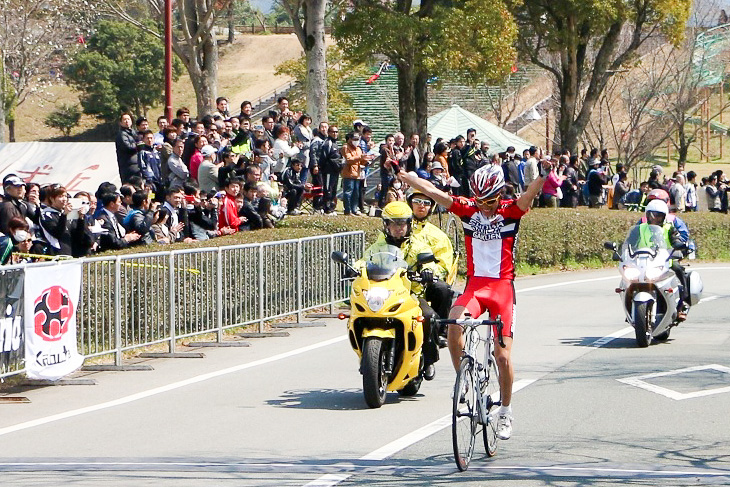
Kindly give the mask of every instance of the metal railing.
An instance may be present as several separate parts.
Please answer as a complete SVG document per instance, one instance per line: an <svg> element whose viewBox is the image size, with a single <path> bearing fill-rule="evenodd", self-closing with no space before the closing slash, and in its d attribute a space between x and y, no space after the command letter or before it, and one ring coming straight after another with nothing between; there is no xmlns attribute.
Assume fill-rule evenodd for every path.
<svg viewBox="0 0 730 487"><path fill-rule="evenodd" d="M89 258L83 260L81 292L77 314L78 351L87 358L113 354L115 365L122 365L123 352L165 342L170 353L174 353L177 339L212 333L222 342L224 329L249 325L258 325L258 331L263 333L266 321L293 315L301 321L305 311L326 306L333 312L335 304L350 297L347 283L337 279L337 270L330 258L331 251L340 250L358 256L364 252L365 234L361 231L266 243ZM0 332L0 378L24 372L21 353L2 353L3 332L8 326L2 326ZM22 276L25 266L10 266L0 269L0 289L7 289ZM29 265L62 265L61 262Z"/></svg>

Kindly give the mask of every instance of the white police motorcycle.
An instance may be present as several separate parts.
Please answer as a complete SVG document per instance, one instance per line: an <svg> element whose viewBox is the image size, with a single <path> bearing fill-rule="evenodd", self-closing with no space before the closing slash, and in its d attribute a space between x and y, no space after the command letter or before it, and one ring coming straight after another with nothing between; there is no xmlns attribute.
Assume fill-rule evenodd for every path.
<svg viewBox="0 0 730 487"><path fill-rule="evenodd" d="M604 247L614 251L614 259L619 261L619 268L622 278L616 291L620 295L628 321L634 328L638 347L647 347L652 340L665 341L669 338L671 328L678 325L678 307L680 300L680 281L671 267L672 260L681 260L684 256L681 250L668 248L662 227L654 225L645 226L643 236L641 227L637 224L630 231L628 236L619 249L615 242L605 242ZM687 272L690 299L687 305L693 305L699 302L703 286L700 276L697 272Z"/></svg>

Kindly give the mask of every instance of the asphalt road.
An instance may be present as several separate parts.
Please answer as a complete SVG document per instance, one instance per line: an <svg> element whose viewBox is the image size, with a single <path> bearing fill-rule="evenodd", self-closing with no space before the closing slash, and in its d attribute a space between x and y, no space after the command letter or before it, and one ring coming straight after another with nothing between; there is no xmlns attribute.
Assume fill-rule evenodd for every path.
<svg viewBox="0 0 730 487"><path fill-rule="evenodd" d="M638 350L613 290L619 281L616 270L547 275L518 279L518 312L514 355L517 391L513 403L515 418L512 440L500 442L498 456L488 459L478 450L468 472L458 473L452 460L450 424L450 394L455 375L448 360L439 361L435 380L424 384L418 397L403 399L392 393L383 407L372 411L364 404L357 361L345 338L345 323L326 319L326 327L291 330L291 337L255 340L250 348L204 349L205 359L160 359L148 361L155 369L147 372L107 372L88 374L98 385L38 388L21 392L32 401L27 404L0 405L0 473L3 485L226 486L336 485L419 486L444 484L518 486L690 485L707 484L730 485L730 454L726 443L730 428L730 264L697 266L705 283L705 300L691 310L688 321L672 331L669 342Z"/></svg>

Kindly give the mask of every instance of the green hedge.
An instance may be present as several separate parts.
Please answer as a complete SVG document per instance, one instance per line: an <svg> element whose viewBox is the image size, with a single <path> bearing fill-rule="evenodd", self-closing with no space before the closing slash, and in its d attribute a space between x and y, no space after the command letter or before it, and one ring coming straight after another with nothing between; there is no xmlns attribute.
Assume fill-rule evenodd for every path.
<svg viewBox="0 0 730 487"><path fill-rule="evenodd" d="M623 241L630 227L637 222L642 214L631 212L580 208L576 210L568 209L533 209L522 220L516 254L516 262L521 269L542 268L568 268L612 265L610 253L603 248L603 241ZM366 231L366 242L374 241L382 227L381 219L360 217L301 216L286 219L275 229L239 233L213 240L189 244L157 245L133 248L119 253L142 252L197 247L205 247L274 241L358 230ZM698 246L698 258L705 260L730 260L730 219L727 215L704 212L681 214ZM464 256L463 238L461 238L461 251ZM462 259L462 272L466 269ZM438 224L437 218L433 217L434 223Z"/></svg>
<svg viewBox="0 0 730 487"><path fill-rule="evenodd" d="M533 209L522 219L516 254L518 273L532 272L538 269L566 269L609 266L614 265L611 253L603 248L603 243L607 241L623 241L629 230L641 217L639 213L614 210L580 208L576 210L568 209ZM730 260L730 216L704 212L681 214L698 246L698 258L704 260ZM354 230L365 230L367 242L372 242L382 227L381 219L348 217L307 217L290 219L285 224L292 230L306 228L313 232L331 233ZM465 273L465 261L461 259L460 265L461 273ZM464 243L461 237L461 253L465 255ZM432 221L438 225L437 219L432 216Z"/></svg>
<svg viewBox="0 0 730 487"><path fill-rule="evenodd" d="M582 208L577 210L565 209L535 209L524 217L520 229L520 238L516 258L518 263L544 267L569 267L576 264L591 265L598 263L611 263L611 253L603 248L603 241L623 241L632 225L638 221L642 215L634 212L603 210ZM680 215L689 227L691 236L697 242L698 258L708 260L721 260L730 259L730 219L727 215L704 213L690 213Z"/></svg>

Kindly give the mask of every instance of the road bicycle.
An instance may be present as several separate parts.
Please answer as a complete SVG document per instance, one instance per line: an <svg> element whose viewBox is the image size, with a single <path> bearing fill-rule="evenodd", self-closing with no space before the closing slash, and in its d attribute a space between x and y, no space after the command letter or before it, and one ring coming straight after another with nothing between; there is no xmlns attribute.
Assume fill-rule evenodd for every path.
<svg viewBox="0 0 730 487"><path fill-rule="evenodd" d="M485 320L473 319L468 313L464 319L454 319L438 320L442 323L462 326L465 339L465 344L454 388L452 416L452 437L455 462L460 471L466 471L473 455L476 437L481 429L486 454L491 457L497 453L497 412L501 403L499 380L499 373L494 355L494 347L493 326L497 327L500 346L505 347L502 337L502 323L500 315L494 320ZM486 325L488 330L485 337L480 334L479 327Z"/></svg>

